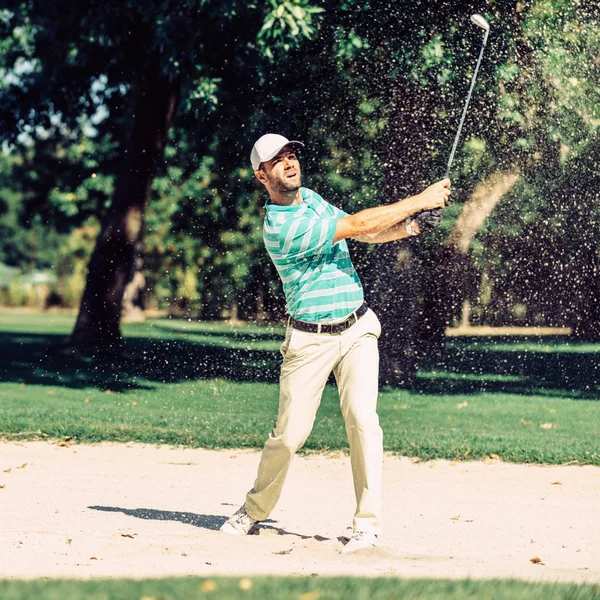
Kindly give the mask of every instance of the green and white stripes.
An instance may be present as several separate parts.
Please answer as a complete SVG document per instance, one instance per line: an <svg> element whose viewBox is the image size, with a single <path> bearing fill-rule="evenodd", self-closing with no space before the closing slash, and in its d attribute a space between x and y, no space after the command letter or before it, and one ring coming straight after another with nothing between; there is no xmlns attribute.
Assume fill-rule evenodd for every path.
<svg viewBox="0 0 600 600"><path fill-rule="evenodd" d="M281 278L287 302L286 307L288 313L295 318L310 322L328 322L346 317L363 302L363 288L352 264L345 240L332 245L338 219L347 214L332 206L314 192L306 188L301 188L302 203L290 206L282 206L266 202L267 213L264 224L263 235L265 246Z"/></svg>

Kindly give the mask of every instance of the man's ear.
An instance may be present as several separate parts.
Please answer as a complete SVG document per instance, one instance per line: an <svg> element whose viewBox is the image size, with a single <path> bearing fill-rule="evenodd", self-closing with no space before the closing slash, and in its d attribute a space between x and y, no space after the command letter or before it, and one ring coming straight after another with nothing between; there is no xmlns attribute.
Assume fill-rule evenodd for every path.
<svg viewBox="0 0 600 600"><path fill-rule="evenodd" d="M262 183L265 184L267 181L266 175L263 170L259 169L260 170L255 170L254 173L255 177Z"/></svg>

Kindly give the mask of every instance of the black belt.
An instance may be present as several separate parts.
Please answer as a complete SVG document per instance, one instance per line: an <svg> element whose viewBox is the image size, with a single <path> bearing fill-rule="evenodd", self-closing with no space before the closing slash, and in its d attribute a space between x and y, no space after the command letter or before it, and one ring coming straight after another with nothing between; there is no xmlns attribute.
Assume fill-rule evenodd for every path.
<svg viewBox="0 0 600 600"><path fill-rule="evenodd" d="M342 322L331 324L326 324L310 323L298 320L292 317L289 318L288 325L296 329L307 332L315 333L340 334L353 325L367 312L368 308L367 304L363 303L359 308L352 313Z"/></svg>

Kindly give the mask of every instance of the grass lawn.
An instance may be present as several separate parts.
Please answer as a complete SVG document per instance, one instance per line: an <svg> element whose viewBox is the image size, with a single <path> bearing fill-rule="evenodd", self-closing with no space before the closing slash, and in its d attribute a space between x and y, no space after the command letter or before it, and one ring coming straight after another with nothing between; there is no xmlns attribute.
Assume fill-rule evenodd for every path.
<svg viewBox="0 0 600 600"><path fill-rule="evenodd" d="M0 310L0 438L9 440L72 437L75 441L91 442L104 440L178 444L211 448L261 447L275 420L278 398L279 345L283 335L283 329L256 326L234 327L218 323L201 323L160 319L123 327L130 356L114 361L62 355L54 347L72 330L73 316ZM591 464L600 465L600 345L577 344L566 339L500 339L451 338L444 359L423 362L415 391L384 389L380 395L379 409L386 449L419 458L478 459L493 454L513 462ZM306 447L315 450L333 450L347 447L335 386L327 386L317 420Z"/></svg>
<svg viewBox="0 0 600 600"><path fill-rule="evenodd" d="M489 598L495 600L590 600L600 598L600 585L548 584L528 583L511 580L469 581L374 579L348 578L312 578L225 578L203 579L193 578L137 581L129 580L75 581L0 581L0 597L4 600L68 600L78 598L89 600L128 600L137 599L172 600L184 598L191 600L199 599L232 600L346 600L405 600L426 598L430 600L456 600Z"/></svg>

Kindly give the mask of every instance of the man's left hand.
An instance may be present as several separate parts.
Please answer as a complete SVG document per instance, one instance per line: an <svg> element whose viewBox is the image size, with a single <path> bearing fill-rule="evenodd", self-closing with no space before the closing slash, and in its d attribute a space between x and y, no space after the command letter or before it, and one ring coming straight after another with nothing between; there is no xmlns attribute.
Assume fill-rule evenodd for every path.
<svg viewBox="0 0 600 600"><path fill-rule="evenodd" d="M415 221L419 228L419 232L422 234L432 230L436 227L441 223L442 213L442 209L435 209L421 212L415 216Z"/></svg>

